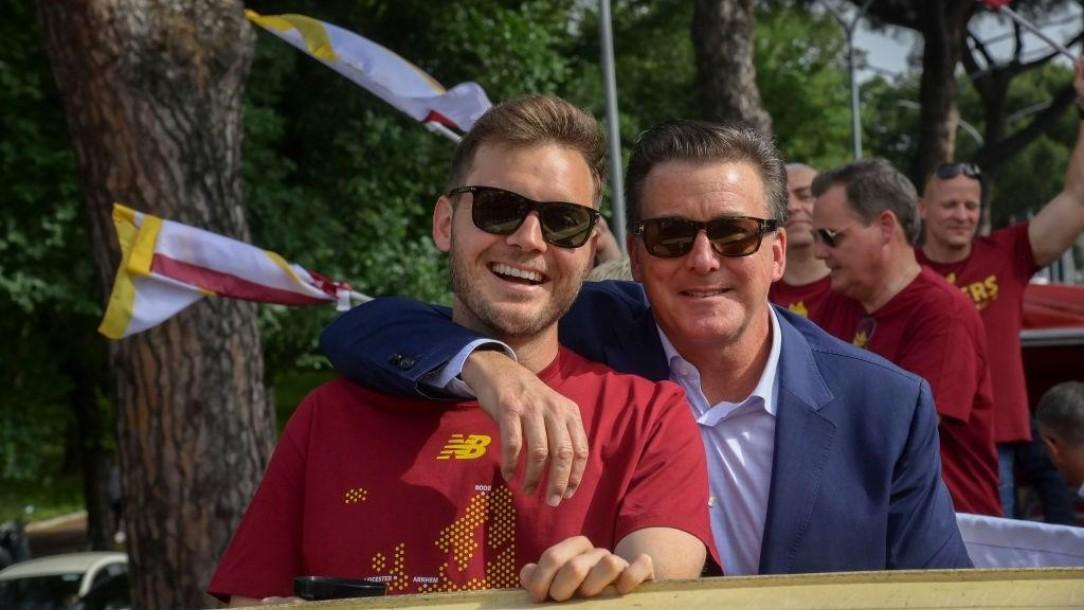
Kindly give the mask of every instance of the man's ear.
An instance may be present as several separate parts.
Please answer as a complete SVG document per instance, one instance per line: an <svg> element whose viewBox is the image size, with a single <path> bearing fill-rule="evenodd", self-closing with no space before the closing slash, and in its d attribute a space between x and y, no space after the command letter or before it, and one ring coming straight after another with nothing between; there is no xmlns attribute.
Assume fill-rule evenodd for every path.
<svg viewBox="0 0 1084 610"><path fill-rule="evenodd" d="M878 215L877 222L882 234L883 241L889 241L898 229L902 234L902 228L896 215L891 210L884 210Z"/></svg>
<svg viewBox="0 0 1084 610"><path fill-rule="evenodd" d="M920 196L917 200L917 208L919 216L922 220L926 220L927 210L927 200L924 196Z"/></svg>
<svg viewBox="0 0 1084 610"><path fill-rule="evenodd" d="M451 238L455 207L447 196L441 196L437 201L434 208L433 215L432 235L436 247L443 252L448 252L451 247Z"/></svg>
<svg viewBox="0 0 1084 610"><path fill-rule="evenodd" d="M770 246L772 248L773 260L773 267L772 278L773 282L781 279L785 273L786 261L786 255L787 233L785 227L779 227L775 233L775 239L771 241Z"/></svg>
<svg viewBox="0 0 1084 610"><path fill-rule="evenodd" d="M1045 434L1040 432L1040 436L1051 460L1056 463L1060 460L1062 451L1061 444L1055 435Z"/></svg>

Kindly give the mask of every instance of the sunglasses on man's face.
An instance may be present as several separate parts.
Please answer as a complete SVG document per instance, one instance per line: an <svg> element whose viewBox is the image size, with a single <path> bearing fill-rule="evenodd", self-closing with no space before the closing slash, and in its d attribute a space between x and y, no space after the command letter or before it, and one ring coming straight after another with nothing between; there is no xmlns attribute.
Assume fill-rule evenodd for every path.
<svg viewBox="0 0 1084 610"><path fill-rule="evenodd" d="M543 239L548 243L563 248L578 248L586 242L600 215L594 208L567 202L539 202L509 191L493 187L477 186L461 186L448 191L447 196L454 197L464 193L471 193L473 197L472 208L472 221L479 230L498 235L509 235L516 232L530 213L537 211Z"/></svg>
<svg viewBox="0 0 1084 610"><path fill-rule="evenodd" d="M843 229L835 230L826 228L814 229L813 233L815 241L818 241L830 248L836 248L838 245L843 234L852 227L847 227Z"/></svg>
<svg viewBox="0 0 1084 610"><path fill-rule="evenodd" d="M937 167L934 174L940 179L946 180L954 178L962 174L966 177L971 179L978 180L981 176L981 169L976 164L970 163L946 163Z"/></svg>
<svg viewBox="0 0 1084 610"><path fill-rule="evenodd" d="M751 255L759 249L764 234L777 230L779 224L775 220L741 216L722 216L703 222L675 216L649 219L639 223L632 233L640 236L648 253L656 257L671 258L683 256L691 251L699 232L704 231L715 252L725 257L741 257Z"/></svg>

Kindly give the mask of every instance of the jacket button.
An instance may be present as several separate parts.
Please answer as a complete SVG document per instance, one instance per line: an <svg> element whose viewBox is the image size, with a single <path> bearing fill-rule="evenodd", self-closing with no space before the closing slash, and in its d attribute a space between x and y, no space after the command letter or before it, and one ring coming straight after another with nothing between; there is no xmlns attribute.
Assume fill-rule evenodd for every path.
<svg viewBox="0 0 1084 610"><path fill-rule="evenodd" d="M415 360L411 358L407 357L403 357L398 361L397 365L402 369L406 370L412 368L415 364Z"/></svg>
<svg viewBox="0 0 1084 610"><path fill-rule="evenodd" d="M394 353L387 359L390 364L398 366L403 359L403 355L398 353Z"/></svg>

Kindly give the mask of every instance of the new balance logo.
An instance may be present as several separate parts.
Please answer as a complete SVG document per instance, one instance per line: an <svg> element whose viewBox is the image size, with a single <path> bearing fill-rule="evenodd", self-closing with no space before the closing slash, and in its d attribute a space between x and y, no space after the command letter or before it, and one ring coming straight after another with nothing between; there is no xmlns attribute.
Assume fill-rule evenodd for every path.
<svg viewBox="0 0 1084 610"><path fill-rule="evenodd" d="M487 447L491 444L491 437L487 435L482 435L474 434L467 436L460 434L452 434L451 438L438 455L437 460L447 460L453 458L459 460L465 460L476 459L484 455Z"/></svg>

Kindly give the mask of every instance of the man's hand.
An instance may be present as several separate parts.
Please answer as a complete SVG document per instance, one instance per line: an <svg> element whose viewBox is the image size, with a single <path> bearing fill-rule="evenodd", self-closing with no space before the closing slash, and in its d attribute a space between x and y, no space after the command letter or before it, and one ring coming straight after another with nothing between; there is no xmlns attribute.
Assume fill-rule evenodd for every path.
<svg viewBox="0 0 1084 610"><path fill-rule="evenodd" d="M571 498L581 482L586 465L589 449L578 406L539 380L536 375L498 351L476 351L469 356L463 368L462 378L475 393L483 410L497 422L500 430L502 476L508 482L514 478L521 451L525 449L524 493L531 494L537 489L545 466L549 462L548 480L545 492L547 505L557 506L561 500Z"/></svg>
<svg viewBox="0 0 1084 610"><path fill-rule="evenodd" d="M583 597L592 597L604 590L606 586L613 584L619 593L624 594L636 588L640 583L654 579L654 570L651 556L642 553L631 563L606 549L595 548L585 536L576 536L555 544L545 551L537 563L525 564L520 573L521 585L537 603L548 599L564 601L577 594Z"/></svg>

